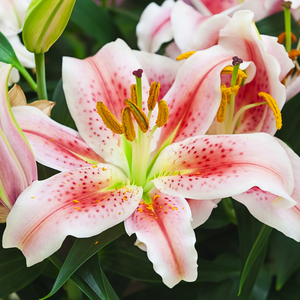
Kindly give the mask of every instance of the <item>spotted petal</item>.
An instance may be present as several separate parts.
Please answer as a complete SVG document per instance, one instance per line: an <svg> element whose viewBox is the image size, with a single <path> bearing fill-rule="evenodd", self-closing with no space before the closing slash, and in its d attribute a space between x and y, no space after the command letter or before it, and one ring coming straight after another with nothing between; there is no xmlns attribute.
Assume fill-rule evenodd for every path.
<svg viewBox="0 0 300 300"><path fill-rule="evenodd" d="M68 57L64 57L63 62L63 87L70 112L83 139L95 152L108 162L121 167L125 172L129 172L125 156L121 146L122 142L120 135L114 134L111 130L107 129L96 110L96 101L102 101L120 122L121 120L121 113L124 107L124 99L130 98L130 85L135 83L135 77L131 74L135 70L141 68L141 66L131 50L123 40L117 40L116 42L110 43L103 47L95 56L82 60ZM147 81L143 81L144 91L149 91L149 85Z"/></svg>
<svg viewBox="0 0 300 300"><path fill-rule="evenodd" d="M163 192L173 196L190 198L195 199L215 199L238 195L245 192L253 187L257 187L281 197L274 205L278 207L286 208L291 207L296 203L290 196L294 188L294 183L293 172L290 160L286 152L272 136L262 133L255 134L231 135L209 136L200 136L193 138L187 139L181 142L172 144L164 149L158 158L152 170L153 181L156 187Z"/></svg>
<svg viewBox="0 0 300 300"><path fill-rule="evenodd" d="M71 172L63 172L43 181L36 181L20 195L7 219L7 226L3 238L3 248L14 247L21 249L26 258L28 266L38 263L59 249L67 235L72 235L76 237L89 237L97 234L121 222L130 216L137 207L142 195L142 188L134 186L123 187L118 190L115 186L127 180L123 173L115 167L100 163L97 167L76 169Z"/></svg>
<svg viewBox="0 0 300 300"><path fill-rule="evenodd" d="M94 152L82 139L78 133L74 130L55 122L39 109L35 107L25 106L19 106L17 107L13 107L12 110L17 121L29 142L34 152L36 160L42 164L60 171L65 171L94 164L105 161L101 157Z"/></svg>
<svg viewBox="0 0 300 300"><path fill-rule="evenodd" d="M170 114L168 122L162 129L162 133L160 139L160 145L176 131L175 141L179 141L195 135L205 134L215 117L220 104L221 96L220 86L221 82L220 77L220 73L225 66L230 64L232 60L233 52L225 51L221 46L215 46L207 50L199 51L186 60L178 72L174 84L164 98L168 104Z"/></svg>
<svg viewBox="0 0 300 300"><path fill-rule="evenodd" d="M255 26L252 21L253 19L253 12L249 11L238 11L233 16L229 23L220 32L220 37L219 44L226 49L234 49L236 55L246 61L252 61L256 67L256 73L254 79L240 88L236 98L236 109L251 103L260 102L264 101L258 95L259 92L264 92L269 94L276 100L280 110L285 103L286 95L286 90L279 80L281 71L279 63L275 57L268 53L265 45L258 35ZM235 133L254 132L264 131L273 135L276 131L275 120L272 110L267 106L261 105L246 111L240 125Z"/></svg>
<svg viewBox="0 0 300 300"><path fill-rule="evenodd" d="M197 276L197 253L194 247L195 241L195 236L191 224L191 212L187 201L181 197L172 197L162 193L156 189L152 189L150 195L154 204L150 206L142 202L132 216L125 221L125 226L126 230L129 235L135 233L141 248L147 250L147 254L154 267L154 269L162 278L164 283L171 288L181 280L190 281L194 281Z"/></svg>

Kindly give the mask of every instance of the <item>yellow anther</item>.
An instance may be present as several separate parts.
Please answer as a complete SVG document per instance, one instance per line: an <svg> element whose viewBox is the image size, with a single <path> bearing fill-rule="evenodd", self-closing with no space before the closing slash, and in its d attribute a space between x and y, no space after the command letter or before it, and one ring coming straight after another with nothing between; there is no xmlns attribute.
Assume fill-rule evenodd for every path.
<svg viewBox="0 0 300 300"><path fill-rule="evenodd" d="M229 101L230 100L231 88L226 88L225 84L222 84L221 86L221 90L222 96L221 101L217 114L217 120L218 122L222 122L225 120L227 104Z"/></svg>
<svg viewBox="0 0 300 300"><path fill-rule="evenodd" d="M238 73L236 83L237 85L241 85L243 79L246 79L247 77L246 73L240 69L238 69ZM228 66L224 68L221 72L221 74L231 74L232 76L233 70L233 66Z"/></svg>
<svg viewBox="0 0 300 300"><path fill-rule="evenodd" d="M149 204L148 203L146 207L148 210L152 210L153 208L153 203L151 202Z"/></svg>
<svg viewBox="0 0 300 300"><path fill-rule="evenodd" d="M156 195L152 198L155 200L160 197L160 195Z"/></svg>
<svg viewBox="0 0 300 300"><path fill-rule="evenodd" d="M180 60L186 59L193 55L193 54L197 52L198 51L188 51L190 52L186 52L180 55L176 58L177 60L178 61L182 61Z"/></svg>
<svg viewBox="0 0 300 300"><path fill-rule="evenodd" d="M276 101L272 96L267 93L263 92L261 92L257 95L264 98L268 105L272 110L275 117L276 126L278 130L281 129L282 125L282 118L281 113Z"/></svg>
<svg viewBox="0 0 300 300"><path fill-rule="evenodd" d="M137 88L136 84L132 84L130 88L131 92L131 101L137 105Z"/></svg>
<svg viewBox="0 0 300 300"><path fill-rule="evenodd" d="M161 127L163 126L167 123L169 115L169 111L168 106L165 100L162 100L158 102L158 114L156 122L157 127Z"/></svg>
<svg viewBox="0 0 300 300"><path fill-rule="evenodd" d="M155 108L159 94L160 90L160 83L158 82L152 82L149 92L148 103L147 101L148 106L148 110L153 110Z"/></svg>
<svg viewBox="0 0 300 300"><path fill-rule="evenodd" d="M132 113L140 128L144 133L148 131L149 127L149 121L144 113L138 106L128 99L126 99L124 100L126 105L130 110L131 114Z"/></svg>
<svg viewBox="0 0 300 300"><path fill-rule="evenodd" d="M217 121L219 122L223 122L225 119L226 115L226 111L227 105L230 100L230 95L233 93L237 94L239 87L240 86L236 85L232 87L227 88L224 83L221 86L221 90L222 96L221 101L217 114Z"/></svg>
<svg viewBox="0 0 300 300"><path fill-rule="evenodd" d="M293 60L296 60L297 58L300 54L300 50L294 49L292 49L292 50L288 52L289 58Z"/></svg>
<svg viewBox="0 0 300 300"><path fill-rule="evenodd" d="M124 133L123 132L123 126L119 123L115 117L108 109L103 102L97 102L96 108L98 113L101 117L105 125L115 133L120 134Z"/></svg>
<svg viewBox="0 0 300 300"><path fill-rule="evenodd" d="M130 111L131 110L127 107L123 109L122 114L122 121L124 132L124 134L125 138L131 142L135 139L136 135L132 119Z"/></svg>

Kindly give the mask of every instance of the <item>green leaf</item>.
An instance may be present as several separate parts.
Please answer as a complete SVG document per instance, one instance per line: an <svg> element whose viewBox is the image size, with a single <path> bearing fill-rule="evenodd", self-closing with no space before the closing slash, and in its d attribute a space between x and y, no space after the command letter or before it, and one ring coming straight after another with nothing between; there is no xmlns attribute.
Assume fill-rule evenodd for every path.
<svg viewBox="0 0 300 300"><path fill-rule="evenodd" d="M28 268L26 265L25 259L22 253L17 249L3 249L1 246L0 253L0 298L6 297L10 294L23 288L33 281L43 270L47 263L47 260L40 263Z"/></svg>
<svg viewBox="0 0 300 300"><path fill-rule="evenodd" d="M125 233L123 224L119 224L114 227L107 230L99 235L84 239L77 239L71 249L65 261L61 267L61 269L52 289L50 293L46 297L42 298L45 299L53 295L70 277L79 267L91 257L105 246Z"/></svg>
<svg viewBox="0 0 300 300"><path fill-rule="evenodd" d="M11 45L7 39L2 33L0 30L0 61L5 63L10 64L17 68L20 67L21 64L18 59Z"/></svg>
<svg viewBox="0 0 300 300"><path fill-rule="evenodd" d="M241 265L243 269L239 292L241 300L248 300L250 296L260 269L264 261L268 244L266 242L268 236L269 236L271 229L266 229L261 232L262 236L259 236L262 238L257 238L261 229L261 223L254 218L248 211L246 207L236 201L232 201L234 206L238 223L239 236Z"/></svg>
<svg viewBox="0 0 300 300"><path fill-rule="evenodd" d="M99 254L104 267L112 272L133 279L143 281L151 282L155 282L162 283L161 278L153 269L153 265L149 260L145 252L141 250L137 247L133 245L128 247L120 245L119 243L113 243L106 247Z"/></svg>
<svg viewBox="0 0 300 300"><path fill-rule="evenodd" d="M75 274L79 275L96 293L101 299L108 300L119 300L119 299L101 268L99 262L98 256L99 255L95 254L77 270Z"/></svg>
<svg viewBox="0 0 300 300"><path fill-rule="evenodd" d="M252 248L245 265L243 271L241 278L239 290L239 294L240 296L245 281L248 275L249 274L254 263L257 259L260 253L262 253L258 267L258 272L260 268L260 266L263 262L265 257L267 247L265 247L269 236L272 231L272 228L267 226L268 225L263 225L261 230Z"/></svg>
<svg viewBox="0 0 300 300"><path fill-rule="evenodd" d="M119 31L106 9L102 7L97 5L91 0L77 0L72 13L70 20L92 37L97 40L101 44L98 46L102 46L107 43L113 41L121 36Z"/></svg>
<svg viewBox="0 0 300 300"><path fill-rule="evenodd" d="M300 268L300 244L297 242L283 235L282 233L275 231L270 238L270 254L274 263L275 267L276 281L276 290L280 290L291 276Z"/></svg>
<svg viewBox="0 0 300 300"><path fill-rule="evenodd" d="M266 266L263 266L260 270L255 284L251 294L250 300L266 300L268 296L270 289L272 281L272 275L273 275L270 271Z"/></svg>
<svg viewBox="0 0 300 300"><path fill-rule="evenodd" d="M277 36L283 32L285 32L285 28L284 15L283 11L276 14L272 15L257 22L256 25L260 33L273 36ZM300 29L298 24L292 17L291 19L291 23L292 31L295 35L299 37L300 35Z"/></svg>
<svg viewBox="0 0 300 300"><path fill-rule="evenodd" d="M286 103L283 108L282 113L283 126L281 130L277 131L276 136L277 137L285 142L300 156L300 141L299 137L300 125L300 116L299 112L300 108L300 93L299 93Z"/></svg>
<svg viewBox="0 0 300 300"><path fill-rule="evenodd" d="M72 128L76 130L76 126L74 121L71 116L67 105L63 89L62 83L62 79L60 79L54 91L52 99L56 104L52 110L51 114L51 118L59 123Z"/></svg>
<svg viewBox="0 0 300 300"><path fill-rule="evenodd" d="M103 300L97 294L80 276L75 273L70 277L71 280L75 282L80 289L91 299L96 300ZM53 264L58 268L61 268L63 265L63 261L59 256L58 254L53 254L50 259ZM42 299L45 299L50 296L48 294L47 296Z"/></svg>

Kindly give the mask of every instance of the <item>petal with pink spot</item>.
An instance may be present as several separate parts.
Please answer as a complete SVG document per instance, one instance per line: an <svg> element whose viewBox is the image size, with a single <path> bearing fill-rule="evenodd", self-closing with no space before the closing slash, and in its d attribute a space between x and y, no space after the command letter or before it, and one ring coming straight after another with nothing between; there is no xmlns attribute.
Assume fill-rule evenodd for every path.
<svg viewBox="0 0 300 300"><path fill-rule="evenodd" d="M197 52L187 59L179 70L176 77L174 84L164 98L168 105L170 114L167 124L162 129L162 133L160 139L160 144L170 137L178 127L178 129L175 137L175 141L180 141L192 136L205 134L217 113L220 103L221 97L220 84L221 86L220 74L223 68L231 63L234 52L226 51L221 47L215 46L209 49Z"/></svg>
<svg viewBox="0 0 300 300"><path fill-rule="evenodd" d="M255 186L259 187L263 190L270 192L283 198L275 204L278 206L287 208L292 206L296 203L290 196L294 188L294 183L292 166L289 158L286 152L271 135L261 133L254 134L208 136L200 136L170 145L163 150L156 161L149 178L151 178L157 188L163 192L173 196L197 199L214 199L232 196L240 194Z"/></svg>
<svg viewBox="0 0 300 300"><path fill-rule="evenodd" d="M18 247L26 257L27 265L30 266L41 261L59 249L67 235L72 235L76 237L89 237L97 234L123 221L131 215L139 204L142 194L142 188L134 186L117 187L127 180L123 173L115 167L100 163L98 167L84 168L77 169L70 172L63 172L43 181L36 181L21 194L8 217L3 239L4 248Z"/></svg>
<svg viewBox="0 0 300 300"><path fill-rule="evenodd" d="M286 97L286 91L284 85L282 85L279 79L281 71L280 65L276 58L272 55L267 53L267 49L265 44L258 36L255 25L252 23L253 19L253 12L249 11L238 11L233 16L226 26L220 32L219 45L228 50L234 49L236 55L246 61L253 62L256 67L256 73L254 79L240 88L236 98L236 110L240 107L257 102L264 102L264 100L258 96L258 92L264 92L270 94L277 102L280 110L284 104ZM263 105L247 110L244 114L240 125L235 133L258 132L266 132L274 135L276 128L275 119L272 111L267 105Z"/></svg>
<svg viewBox="0 0 300 300"><path fill-rule="evenodd" d="M54 121L40 110L34 107L26 106L18 106L11 109L15 117L34 151L35 157L38 162L54 169L61 171L65 171L86 166L104 161L101 157L94 152L82 139L76 131L60 124Z"/></svg>
<svg viewBox="0 0 300 300"><path fill-rule="evenodd" d="M197 253L194 246L196 239L191 224L191 212L187 201L181 197L172 197L162 193L156 189L152 189L150 196L154 204L149 206L143 202L140 203L138 208L125 222L125 228L129 236L135 233L142 249L147 249L147 254L150 260L153 264L154 269L162 278L164 283L171 288L181 280L190 281L194 281L197 277Z"/></svg>
<svg viewBox="0 0 300 300"><path fill-rule="evenodd" d="M84 141L99 155L106 161L120 167L126 172L128 172L128 165L122 147L122 140L120 135L114 133L104 125L103 121L96 111L96 105L97 101L102 101L116 118L121 122L121 113L125 105L123 100L130 97L130 85L135 83L135 77L131 74L135 70L142 67L134 55L132 51L124 41L119 39L106 45L94 56L83 60L68 57L64 57L63 62L63 86L68 106L80 134ZM145 80L143 82L143 91L148 93L149 87L149 83Z"/></svg>

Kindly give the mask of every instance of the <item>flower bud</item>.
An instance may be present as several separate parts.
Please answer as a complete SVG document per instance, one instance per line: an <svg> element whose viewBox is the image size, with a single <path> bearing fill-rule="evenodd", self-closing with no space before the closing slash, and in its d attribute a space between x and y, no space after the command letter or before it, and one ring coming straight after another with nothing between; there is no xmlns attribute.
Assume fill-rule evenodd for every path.
<svg viewBox="0 0 300 300"><path fill-rule="evenodd" d="M47 52L49 49L60 36L66 27L76 0L32 0L26 12L25 21L23 29L23 39L27 50L38 54Z"/></svg>

